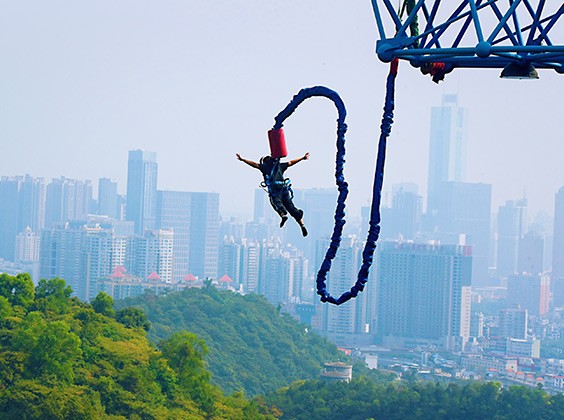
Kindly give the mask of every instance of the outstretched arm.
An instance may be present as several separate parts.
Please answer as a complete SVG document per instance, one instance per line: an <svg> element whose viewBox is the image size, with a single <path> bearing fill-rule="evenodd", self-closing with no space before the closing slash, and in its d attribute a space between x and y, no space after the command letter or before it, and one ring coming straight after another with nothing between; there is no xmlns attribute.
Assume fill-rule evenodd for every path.
<svg viewBox="0 0 564 420"><path fill-rule="evenodd" d="M288 162L288 167L292 166L300 162L300 161L309 159L309 151L302 156L302 157L292 160Z"/></svg>
<svg viewBox="0 0 564 420"><path fill-rule="evenodd" d="M238 160L243 162L254 168L259 169L259 165L258 163L244 158L239 154L237 152L236 156Z"/></svg>

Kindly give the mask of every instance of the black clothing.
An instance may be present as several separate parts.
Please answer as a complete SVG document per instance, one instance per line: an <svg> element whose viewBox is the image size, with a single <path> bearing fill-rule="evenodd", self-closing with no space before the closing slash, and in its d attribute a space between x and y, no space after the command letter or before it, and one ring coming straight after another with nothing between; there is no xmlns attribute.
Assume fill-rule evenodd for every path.
<svg viewBox="0 0 564 420"><path fill-rule="evenodd" d="M270 202L275 211L283 218L289 213L298 222L303 218L303 212L296 207L293 202L291 190L284 177L284 173L288 166L288 162L280 163L278 159L271 159L266 162L260 162L259 168L264 177L264 182L268 188Z"/></svg>
<svg viewBox="0 0 564 420"><path fill-rule="evenodd" d="M281 189L278 193L274 194L269 194L271 204L275 211L282 217L286 216L288 212L296 221L300 221L304 213L294 205L289 189Z"/></svg>
<svg viewBox="0 0 564 420"><path fill-rule="evenodd" d="M288 162L281 163L276 159L271 159L265 163L260 163L259 168L262 173L270 194L275 194L279 192L286 187L285 182L284 173L288 166Z"/></svg>

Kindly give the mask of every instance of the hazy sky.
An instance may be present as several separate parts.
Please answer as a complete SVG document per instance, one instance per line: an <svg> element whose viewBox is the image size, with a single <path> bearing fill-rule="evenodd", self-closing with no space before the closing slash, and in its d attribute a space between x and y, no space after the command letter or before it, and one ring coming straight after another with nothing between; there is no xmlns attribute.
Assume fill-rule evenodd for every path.
<svg viewBox="0 0 564 420"><path fill-rule="evenodd" d="M269 152L266 134L274 117L300 88L322 84L339 92L347 106L348 118L346 178L350 185L349 205L352 213L369 202L388 66L380 62L374 53L377 31L370 0L252 0L104 1L82 2L76 1L0 1L0 114L1 174L90 179L97 188L98 177L117 179L122 194L126 188L128 150L139 148L157 152L159 167L159 189L220 192L222 214L251 214L254 190L260 181L260 173L235 160L236 151L253 160ZM564 76L544 69L536 82L499 80L499 70L455 70L439 86L404 62L397 78L395 122L389 144L384 187L400 182L416 182L426 196L430 108L440 104L443 93L459 93L459 104L469 111L467 181L493 183L492 211L509 199L520 198L526 190L531 215L541 209L553 213L555 191L564 184L563 152ZM310 99L284 124L290 159L309 151L312 158L288 170L295 188L334 187L335 131L336 110L327 99ZM557 34L556 43L563 43L564 34Z"/></svg>

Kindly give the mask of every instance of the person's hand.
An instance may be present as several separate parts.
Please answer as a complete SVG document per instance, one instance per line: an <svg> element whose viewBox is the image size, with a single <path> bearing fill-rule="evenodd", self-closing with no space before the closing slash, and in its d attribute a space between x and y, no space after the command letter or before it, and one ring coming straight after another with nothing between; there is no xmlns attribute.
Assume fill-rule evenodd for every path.
<svg viewBox="0 0 564 420"><path fill-rule="evenodd" d="M243 159L239 153L236 153L236 156L239 161L242 161Z"/></svg>
<svg viewBox="0 0 564 420"><path fill-rule="evenodd" d="M308 160L310 155L309 152L306 152L303 157L302 159L304 160Z"/></svg>

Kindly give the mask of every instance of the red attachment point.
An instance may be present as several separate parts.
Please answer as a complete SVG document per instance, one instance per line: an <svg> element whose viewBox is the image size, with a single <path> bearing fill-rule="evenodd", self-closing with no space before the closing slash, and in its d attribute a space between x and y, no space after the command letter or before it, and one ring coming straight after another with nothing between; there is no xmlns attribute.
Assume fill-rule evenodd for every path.
<svg viewBox="0 0 564 420"><path fill-rule="evenodd" d="M282 158L288 156L285 140L284 132L282 128L278 129L272 129L268 131L268 135L271 153L272 158Z"/></svg>
<svg viewBox="0 0 564 420"><path fill-rule="evenodd" d="M427 74L431 75L434 82L437 83L442 80L444 80L445 74L452 71L452 66L447 69L447 68L444 62L431 62L425 64L421 66L421 72L426 75Z"/></svg>
<svg viewBox="0 0 564 420"><path fill-rule="evenodd" d="M397 75L398 70L399 60L398 58L395 58L391 61L390 66L390 74Z"/></svg>

